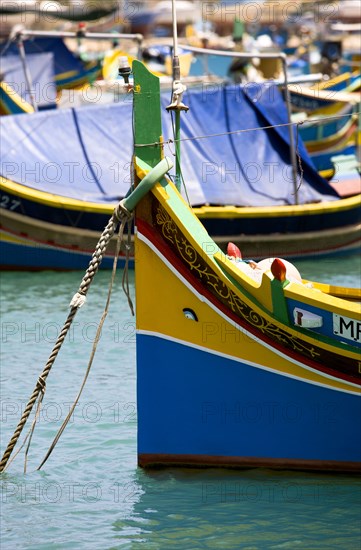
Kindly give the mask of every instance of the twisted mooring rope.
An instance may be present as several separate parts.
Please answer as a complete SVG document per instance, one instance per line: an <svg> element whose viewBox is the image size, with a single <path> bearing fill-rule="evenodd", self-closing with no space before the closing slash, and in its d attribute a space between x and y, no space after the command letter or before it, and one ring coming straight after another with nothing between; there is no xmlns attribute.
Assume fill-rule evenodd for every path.
<svg viewBox="0 0 361 550"><path fill-rule="evenodd" d="M119 223L124 227L125 223L130 219L132 215L125 207L122 200L115 209L97 244L91 260L77 292L74 296L70 304L71 309L44 368L36 383L35 387L26 407L0 462L0 473L4 471L7 465L13 450L17 443L30 414L39 396L43 397L46 387L46 380L65 339L72 323L79 308L84 304L88 290L98 270L109 243L114 234Z"/></svg>

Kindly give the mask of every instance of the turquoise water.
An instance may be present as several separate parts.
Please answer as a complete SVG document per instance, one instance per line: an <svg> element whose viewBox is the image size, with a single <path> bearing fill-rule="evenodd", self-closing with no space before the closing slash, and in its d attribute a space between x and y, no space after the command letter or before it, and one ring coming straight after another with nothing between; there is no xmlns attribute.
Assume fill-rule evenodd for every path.
<svg viewBox="0 0 361 550"><path fill-rule="evenodd" d="M166 470L147 473L136 467L135 340L135 326L122 291L119 277L90 377L72 419L43 470L36 471L79 388L85 371L96 329L106 297L109 272L98 273L88 296L87 305L80 310L68 338L48 378L47 391L29 455L27 475L23 474L23 452L18 456L1 479L1 513L2 549L134 549L241 549L354 550L361 545L360 523L361 493L360 479L354 476L338 476L256 470L240 471L198 470ZM67 305L77 288L82 273L5 273L1 274L1 451L5 447L53 346L56 335L68 312ZM360 259L352 258L297 262L297 266L305 277L358 287L361 273ZM133 273L130 287L133 293Z"/></svg>

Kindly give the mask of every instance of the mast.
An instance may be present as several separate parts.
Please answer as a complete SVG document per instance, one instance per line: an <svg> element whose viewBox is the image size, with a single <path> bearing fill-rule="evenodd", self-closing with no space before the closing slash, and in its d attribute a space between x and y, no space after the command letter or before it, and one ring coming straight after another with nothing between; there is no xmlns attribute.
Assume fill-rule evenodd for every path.
<svg viewBox="0 0 361 550"><path fill-rule="evenodd" d="M26 62L26 58L22 35L18 35L16 40L19 52L22 65L26 83L28 93L30 97L30 101L35 113L37 110L38 112L38 107L35 99L33 83L29 69L29 68Z"/></svg>
<svg viewBox="0 0 361 550"><path fill-rule="evenodd" d="M181 189L181 169L180 160L181 156L180 139L180 117L181 111L188 111L189 109L182 101L183 94L186 90L186 86L183 85L180 79L180 66L178 52L177 20L177 16L175 0L172 0L172 11L173 33L173 55L172 66L173 72L172 101L167 107L167 111L175 111L175 131L174 129L176 164L176 171L175 184L179 192Z"/></svg>

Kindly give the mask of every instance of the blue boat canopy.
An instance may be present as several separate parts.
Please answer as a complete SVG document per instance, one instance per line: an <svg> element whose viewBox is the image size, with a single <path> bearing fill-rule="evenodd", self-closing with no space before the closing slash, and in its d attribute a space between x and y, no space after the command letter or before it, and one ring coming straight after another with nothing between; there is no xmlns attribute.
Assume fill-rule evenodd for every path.
<svg viewBox="0 0 361 550"><path fill-rule="evenodd" d="M216 205L262 206L295 204L295 198L290 159L287 114L281 95L275 85L257 85L244 86L206 86L200 90L189 90L184 96L184 102L190 106L190 111L182 116L182 171L191 205L211 204ZM82 200L107 203L125 195L131 183L130 164L133 148L132 115L132 99L129 94L119 103L97 107L93 106L31 114L2 117L2 139L0 175L35 189ZM298 166L298 203L314 202L337 199L337 193L315 170L302 142L298 139L299 167L302 163L302 174ZM163 124L165 142L173 138L171 117L164 109ZM164 108L169 102L169 93L161 97ZM174 143L165 146L167 155L174 151ZM240 129L247 130L235 134Z"/></svg>
<svg viewBox="0 0 361 550"><path fill-rule="evenodd" d="M71 71L79 71L83 70L83 64L72 52L65 44L62 38L54 38L36 37L38 38L27 39L23 42L27 61L31 54L51 53L54 57L54 68L56 76ZM10 55L14 56L15 55L19 56L19 51L16 43L12 43L1 57L1 64L4 58ZM5 44L3 42L0 46L0 51L4 48Z"/></svg>
<svg viewBox="0 0 361 550"><path fill-rule="evenodd" d="M37 105L39 109L55 107L57 95L56 86L54 80L54 56L52 52L37 54L30 54L26 56L26 61L31 77L33 85L33 94ZM30 104L31 99L26 80L22 63L20 57L16 55L9 55L1 58L1 69L2 79L11 86L14 91Z"/></svg>
<svg viewBox="0 0 361 550"><path fill-rule="evenodd" d="M183 118L182 138L201 138L182 142L182 167L184 178L191 196L192 204L202 204L252 206L295 204L295 193L290 156L289 133L287 110L281 94L277 87L271 83L250 83L243 86L221 86L217 84L210 84L197 91L192 90L184 95L184 102L191 108ZM329 200L337 195L331 186L317 173L302 141L298 139L294 127L294 140L298 150L298 166L297 191L299 203Z"/></svg>

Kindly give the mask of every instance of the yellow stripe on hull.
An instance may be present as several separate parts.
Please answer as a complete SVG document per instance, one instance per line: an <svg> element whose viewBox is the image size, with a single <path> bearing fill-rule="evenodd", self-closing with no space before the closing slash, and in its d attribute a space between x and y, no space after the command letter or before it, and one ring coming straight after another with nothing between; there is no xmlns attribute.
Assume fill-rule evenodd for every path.
<svg viewBox="0 0 361 550"><path fill-rule="evenodd" d="M116 203L110 204L96 203L74 199L41 191L22 185L0 176L0 188L3 192L8 193L15 194L21 198L27 199L32 201L59 209L66 208L72 210L78 210L86 212L103 213L112 215Z"/></svg>
<svg viewBox="0 0 361 550"><path fill-rule="evenodd" d="M29 243L27 239L23 239L19 237L15 236L13 236L1 230L0 231L0 239L1 241L24 246L29 245Z"/></svg>
<svg viewBox="0 0 361 550"><path fill-rule="evenodd" d="M260 342L257 338L238 326L205 298L197 293L168 263L154 247L143 236L137 235L136 240L136 255L142 258L142 264L147 266L147 269L136 269L137 307L136 315L138 332L152 333L168 338L177 340L212 353L225 354L235 360L245 362L280 374L345 392L357 393L361 392L354 384L337 380L331 376L314 371L290 359L283 353L273 350L268 344ZM162 303L158 302L157 293L149 293L149 274L151 274L153 288L162 288ZM185 308L192 309L198 317L198 323L193 322L186 318L183 312ZM166 304L165 314L162 314L162 304Z"/></svg>
<svg viewBox="0 0 361 550"><path fill-rule="evenodd" d="M7 102L2 103L1 106L4 114L16 114L20 112L29 114L34 112L33 106L21 97L8 83L4 82L0 82L0 87L4 95L7 99Z"/></svg>
<svg viewBox="0 0 361 550"><path fill-rule="evenodd" d="M288 216L295 215L308 216L318 214L324 214L345 211L360 205L361 195L357 195L349 198L331 201L300 205L264 206L260 207L214 206L205 206L192 208L194 213L199 219L208 218L224 219L231 218L253 218L258 216L268 218L278 218L281 216ZM0 190L6 193L15 194L21 198L27 199L32 201L59 209L64 208L111 215L115 207L116 203L106 204L74 199L37 190L15 182L4 177L0 176Z"/></svg>

